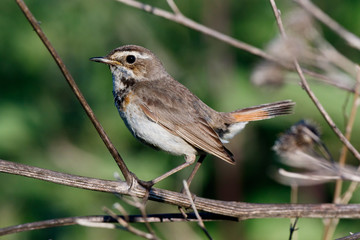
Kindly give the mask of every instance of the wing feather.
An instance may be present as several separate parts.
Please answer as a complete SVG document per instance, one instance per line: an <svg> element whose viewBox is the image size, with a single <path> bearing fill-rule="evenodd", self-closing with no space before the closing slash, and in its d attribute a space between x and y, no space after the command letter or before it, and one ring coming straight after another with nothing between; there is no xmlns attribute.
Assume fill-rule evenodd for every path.
<svg viewBox="0 0 360 240"><path fill-rule="evenodd" d="M162 126L173 134L182 138L187 142L196 148L213 155L229 163L234 164L234 160L232 154L223 145L214 129L210 126L203 116L201 116L194 105L193 99L182 99L189 96L185 94L168 93L166 89L162 91L152 88L152 92L149 92L149 86L146 87L147 94L142 96L140 106L145 115L151 120ZM189 91L188 93L192 95ZM160 99L164 101L159 101Z"/></svg>

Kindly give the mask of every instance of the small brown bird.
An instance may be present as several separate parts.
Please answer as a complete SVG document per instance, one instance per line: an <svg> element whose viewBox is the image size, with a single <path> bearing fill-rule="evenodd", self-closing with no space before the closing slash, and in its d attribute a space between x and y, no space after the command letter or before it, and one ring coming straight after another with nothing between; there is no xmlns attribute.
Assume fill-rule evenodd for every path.
<svg viewBox="0 0 360 240"><path fill-rule="evenodd" d="M142 142L175 155L185 155L185 162L151 182L155 184L170 175L194 163L197 155L204 156L208 153L234 165L234 159L232 153L224 147L223 143L226 143L244 128L249 121L256 121L290 113L295 103L290 100L281 101L242 109L231 112L218 112L209 107L183 85L170 76L158 58L149 50L139 46L127 45L115 49L104 57L95 57L90 60L107 64L111 70L113 82L113 93L116 106L124 122L133 135Z"/></svg>

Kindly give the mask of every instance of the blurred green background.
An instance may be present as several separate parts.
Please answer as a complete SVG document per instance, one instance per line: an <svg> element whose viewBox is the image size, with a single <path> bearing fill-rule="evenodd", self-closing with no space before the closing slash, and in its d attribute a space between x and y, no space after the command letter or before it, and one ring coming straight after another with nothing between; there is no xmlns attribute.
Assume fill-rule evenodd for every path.
<svg viewBox="0 0 360 240"><path fill-rule="evenodd" d="M291 82L278 89L260 89L252 85L249 79L253 68L261 59L197 32L174 23L113 1L79 0L64 1L46 0L32 0L26 2L55 48L64 61L104 128L131 170L141 179L149 180L163 173L182 162L182 157L175 157L152 149L136 141L125 127L113 103L111 75L106 66L88 61L90 57L106 55L112 49L125 44L138 44L150 49L162 60L168 72L214 109L224 111L285 99L291 99L297 102L294 115L252 123L227 146L236 156L237 165L231 166L213 157L208 157L190 189L199 196L225 200L267 203L288 203L290 199L290 188L273 181L270 170L277 165L277 157L271 148L279 134L302 118L313 119L322 127L323 139L337 160L341 145L297 82L296 74ZM67 173L113 180L113 173L119 170L65 81L58 68L14 1L4 0L0 2L0 52L1 56L0 73L0 158L7 160ZM119 200L113 195L72 188L17 176L0 173L0 227L61 217L103 214L102 206L110 207ZM178 6L185 15L208 26L263 49L278 32L269 2L256 0L225 0L196 1L184 0L178 2ZM256 219L234 223L222 222L206 224L211 235L217 239L288 239L289 219ZM2 239L139 239L126 231L85 228L78 226L69 226L9 235ZM360 1L322 1L314 2L351 32L360 35ZM348 94L330 86L312 83L312 87L324 106L342 130L345 124L343 110ZM152 224L160 237L167 239L204 239L203 235L195 223ZM331 202L334 184L325 184L312 187L299 188L299 203ZM298 239L320 239L323 227L321 219L299 219ZM340 38L320 24L326 39L342 53L358 64L360 58L359 52L351 48ZM156 187L179 191L181 187L181 180L187 177L191 169L189 168L167 179ZM335 236L344 236L350 232L358 232L360 221L342 220ZM149 213L177 212L177 208L149 202L147 209ZM354 129L352 142L359 150L360 142L360 126L357 118ZM284 14L296 5L289 1L276 1ZM165 1L146 1L156 6L169 9ZM130 214L138 214L138 210L131 207L126 207ZM360 194L356 192L352 202L359 202ZM349 162L356 163L350 153Z"/></svg>

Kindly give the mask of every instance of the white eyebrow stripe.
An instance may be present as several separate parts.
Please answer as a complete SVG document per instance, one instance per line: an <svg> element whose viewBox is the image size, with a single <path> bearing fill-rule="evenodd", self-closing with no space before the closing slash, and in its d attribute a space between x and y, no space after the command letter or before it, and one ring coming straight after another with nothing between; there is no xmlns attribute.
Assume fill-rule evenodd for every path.
<svg viewBox="0 0 360 240"><path fill-rule="evenodd" d="M123 51L121 52L115 52L113 55L114 58L119 58L123 56L132 55L133 55L137 58L143 59L147 59L151 57L147 54L142 53L142 54L138 52L134 51Z"/></svg>

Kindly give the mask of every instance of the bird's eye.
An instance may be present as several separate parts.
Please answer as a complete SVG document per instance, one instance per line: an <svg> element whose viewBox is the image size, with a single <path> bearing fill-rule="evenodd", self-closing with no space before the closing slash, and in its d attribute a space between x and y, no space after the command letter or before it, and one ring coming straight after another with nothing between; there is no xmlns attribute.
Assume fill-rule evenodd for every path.
<svg viewBox="0 0 360 240"><path fill-rule="evenodd" d="M134 63L136 59L134 55L128 55L126 58L126 62L130 64Z"/></svg>

